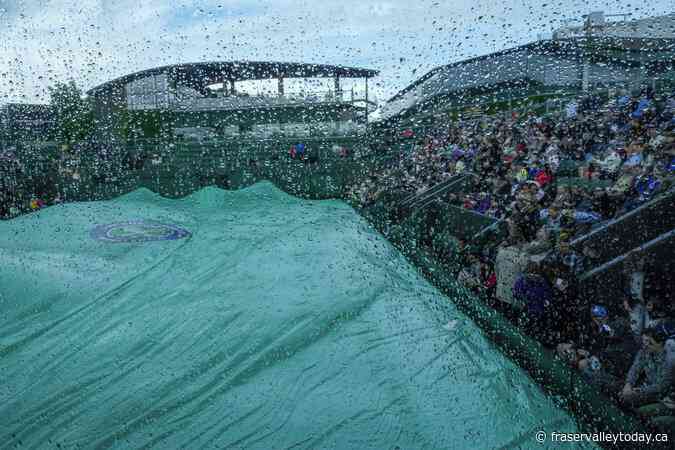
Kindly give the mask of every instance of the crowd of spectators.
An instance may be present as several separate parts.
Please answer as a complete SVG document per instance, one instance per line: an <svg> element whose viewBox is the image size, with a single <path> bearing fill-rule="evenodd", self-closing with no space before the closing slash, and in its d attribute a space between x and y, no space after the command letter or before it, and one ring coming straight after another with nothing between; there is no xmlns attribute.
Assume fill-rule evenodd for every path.
<svg viewBox="0 0 675 450"><path fill-rule="evenodd" d="M384 183L403 193L418 193L456 174L473 174L476 186L469 192L457 193L451 196L452 201L475 211L497 217L512 215L514 207L522 214L535 202L567 209L579 205L607 219L638 206L664 187L663 180L673 175L675 152L675 98L662 99L657 103L652 94L646 92L638 97L620 97L600 108L581 102L568 117L537 117L529 114L523 117L491 118L456 123L427 131L423 137L415 139L414 148L400 157L397 162L354 189L352 195L357 202L365 205L374 201ZM552 182L562 175L580 179L577 186ZM527 229L527 223L518 223L522 228Z"/></svg>
<svg viewBox="0 0 675 450"><path fill-rule="evenodd" d="M17 157L14 147L10 147L0 151L0 219L5 219L16 216L27 210L36 210L44 207L45 203L42 193L32 192L26 197L26 189L23 182L24 167Z"/></svg>
<svg viewBox="0 0 675 450"><path fill-rule="evenodd" d="M445 180L460 176L466 180L459 189L450 189L439 197L435 206L454 205L497 220L506 232L488 243L456 239L436 253L462 284L504 310L516 324L581 372L588 381L657 426L674 427L675 418L675 327L670 302L646 295L643 286L651 264L638 254L626 268L623 308L617 311L614 305L599 304L579 290L578 276L590 268L598 249L589 244L580 249L570 244L579 236L646 203L671 189L675 173L675 96L657 96L646 90L606 100L588 97L571 101L566 110L553 115L511 114L440 125L418 137L411 129L404 132L411 145L382 170L372 174L349 192L351 200L362 208L381 203L394 210Z"/></svg>
<svg viewBox="0 0 675 450"><path fill-rule="evenodd" d="M77 198L77 191L84 181L102 184L112 183L125 176L130 172L142 168L149 156L139 153L128 153L120 154L114 150L114 146L93 142L83 142L78 144L64 144L48 148L42 148L33 146L23 146L20 157L15 146L9 146L0 150L0 219L7 219ZM86 164L88 180L83 180L83 168ZM84 158L89 158L85 164Z"/></svg>

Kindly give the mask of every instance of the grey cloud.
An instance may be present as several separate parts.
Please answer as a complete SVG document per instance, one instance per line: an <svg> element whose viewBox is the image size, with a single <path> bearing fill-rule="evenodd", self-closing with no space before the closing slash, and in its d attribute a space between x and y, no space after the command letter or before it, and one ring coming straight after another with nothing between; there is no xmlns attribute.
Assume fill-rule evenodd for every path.
<svg viewBox="0 0 675 450"><path fill-rule="evenodd" d="M560 26L562 19L576 17L591 10L630 11L640 14L657 14L672 9L672 0L652 2L649 10L637 11L626 2L582 1L578 0L562 1L542 7L542 3L529 0L507 3L488 0L447 2L439 1L380 0L368 2L360 0L324 0L320 2L296 0L246 1L222 0L168 2L164 0L50 0L23 2L0 0L0 5L10 5L0 17L0 25L4 24L0 43L0 87L0 101L45 101L46 89L52 80L74 77L85 89L126 73L162 64L217 59L285 60L344 64L375 68L383 71L377 88L379 99L388 97L435 66L532 41L540 33Z"/></svg>

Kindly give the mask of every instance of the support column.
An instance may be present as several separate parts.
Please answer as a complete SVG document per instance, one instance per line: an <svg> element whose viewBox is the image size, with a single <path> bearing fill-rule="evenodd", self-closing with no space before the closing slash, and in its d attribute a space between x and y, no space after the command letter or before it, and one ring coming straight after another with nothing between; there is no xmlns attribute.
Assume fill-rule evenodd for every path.
<svg viewBox="0 0 675 450"><path fill-rule="evenodd" d="M365 109L366 129L366 135L368 132L368 106L369 108L368 99L368 77L366 77L365 80Z"/></svg>
<svg viewBox="0 0 675 450"><path fill-rule="evenodd" d="M334 79L334 87L335 97L336 99L340 98L341 100L341 94L340 81L339 76L336 75Z"/></svg>
<svg viewBox="0 0 675 450"><path fill-rule="evenodd" d="M231 95L235 95L236 93L235 84L235 80L231 79L229 80L230 84L230 93Z"/></svg>
<svg viewBox="0 0 675 450"><path fill-rule="evenodd" d="M280 76L278 79L278 95L279 97L283 97L284 95L284 81L283 77Z"/></svg>

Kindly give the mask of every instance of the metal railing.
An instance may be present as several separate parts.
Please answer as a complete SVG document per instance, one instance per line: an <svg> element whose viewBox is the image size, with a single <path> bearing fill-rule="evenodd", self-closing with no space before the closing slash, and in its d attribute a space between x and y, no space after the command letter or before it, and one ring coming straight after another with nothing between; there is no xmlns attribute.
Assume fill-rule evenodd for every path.
<svg viewBox="0 0 675 450"><path fill-rule="evenodd" d="M633 210L628 212L573 240L570 244L578 251L582 251L584 246L591 246L598 255L594 260L595 265L603 264L633 249L654 238L675 228L675 211L672 206L675 199L675 189L671 189Z"/></svg>
<svg viewBox="0 0 675 450"><path fill-rule="evenodd" d="M434 202L439 197L449 192L457 192L462 190L466 185L470 178L471 175L461 174L435 186L435 190L414 202L411 207L416 210L422 210Z"/></svg>
<svg viewBox="0 0 675 450"><path fill-rule="evenodd" d="M407 197L401 201L400 206L404 207L413 205L418 202L427 198L435 196L439 192L443 190L448 186L451 185L464 175L459 174L452 177L431 187L420 193L416 193L411 195Z"/></svg>

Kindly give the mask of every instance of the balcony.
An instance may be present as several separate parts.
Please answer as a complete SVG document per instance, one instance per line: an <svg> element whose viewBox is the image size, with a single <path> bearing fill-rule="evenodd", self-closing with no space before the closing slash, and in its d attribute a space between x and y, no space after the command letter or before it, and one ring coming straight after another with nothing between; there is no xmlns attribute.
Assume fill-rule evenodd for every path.
<svg viewBox="0 0 675 450"><path fill-rule="evenodd" d="M356 94L352 91L317 91L313 92L288 93L281 95L262 95L252 96L245 94L238 94L221 97L170 98L169 109L177 111L198 111L221 110L233 110L255 108L269 108L311 104L344 103L352 104L365 101L365 97Z"/></svg>

